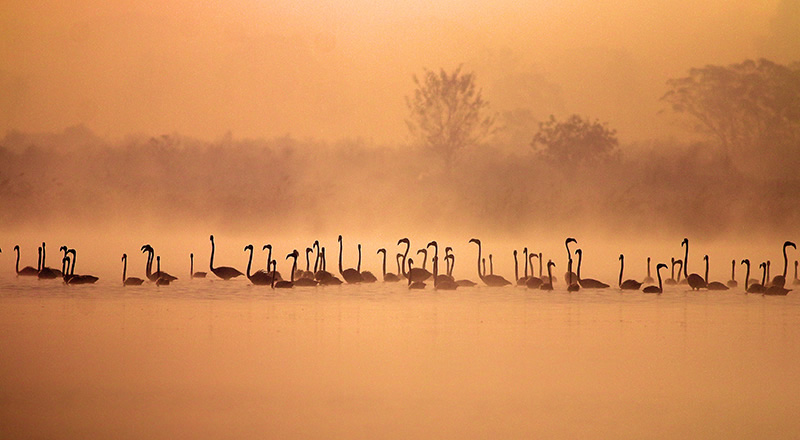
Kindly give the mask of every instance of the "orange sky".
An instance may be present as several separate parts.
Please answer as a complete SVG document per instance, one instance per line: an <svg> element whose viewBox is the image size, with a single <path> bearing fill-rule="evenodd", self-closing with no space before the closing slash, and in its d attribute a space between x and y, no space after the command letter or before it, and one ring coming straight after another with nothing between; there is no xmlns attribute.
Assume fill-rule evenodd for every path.
<svg viewBox="0 0 800 440"><path fill-rule="evenodd" d="M411 76L426 67L451 69L462 63L475 73L494 112L528 109L538 118L575 113L609 122L625 141L669 134L669 122L657 114L666 79L685 74L690 67L708 64L728 64L763 55L784 63L800 58L797 44L782 44L800 14L781 16L799 8L777 0L746 2L697 1L641 2L636 0L507 2L447 1L429 2L238 0L211 4L188 1L12 1L0 10L0 130L56 131L81 122L102 136L120 137L130 133L176 133L214 140L230 130L237 137L270 137L287 134L333 140L349 136L390 143L406 141L404 96L412 92Z"/></svg>

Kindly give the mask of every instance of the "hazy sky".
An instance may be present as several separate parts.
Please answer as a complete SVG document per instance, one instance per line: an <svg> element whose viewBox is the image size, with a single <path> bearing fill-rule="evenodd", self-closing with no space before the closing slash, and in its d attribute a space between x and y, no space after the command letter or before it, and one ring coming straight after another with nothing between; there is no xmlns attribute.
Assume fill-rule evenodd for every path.
<svg viewBox="0 0 800 440"><path fill-rule="evenodd" d="M452 69L461 63L474 72L494 112L528 109L537 118L575 113L607 121L618 130L623 141L666 134L666 118L657 114L666 79L684 75L690 67L737 62L762 55L784 64L800 58L795 30L800 20L800 1L776 0L742 2L682 0L643 2L637 0L497 2L466 0L389 2L360 0L235 0L223 2L169 1L10 1L0 11L0 130L56 131L81 122L102 136L120 137L130 133L178 133L212 140L231 130L236 137L269 137L287 134L325 139L360 137L391 143L406 141L404 97L412 92L411 76L426 67Z"/></svg>

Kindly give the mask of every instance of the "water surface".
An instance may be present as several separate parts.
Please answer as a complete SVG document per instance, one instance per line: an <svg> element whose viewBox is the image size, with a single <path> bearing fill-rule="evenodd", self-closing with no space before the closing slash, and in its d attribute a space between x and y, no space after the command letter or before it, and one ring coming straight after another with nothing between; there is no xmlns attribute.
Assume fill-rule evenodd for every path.
<svg viewBox="0 0 800 440"><path fill-rule="evenodd" d="M680 286L657 296L615 290L547 293L512 287L461 289L455 292L409 291L402 285L379 284L272 291L243 281L179 281L168 287L123 287L109 281L90 286L65 286L58 282L0 278L0 430L5 438L520 438L795 438L800 434L800 301L794 292L783 298L746 295L741 289L724 292L687 292Z"/></svg>

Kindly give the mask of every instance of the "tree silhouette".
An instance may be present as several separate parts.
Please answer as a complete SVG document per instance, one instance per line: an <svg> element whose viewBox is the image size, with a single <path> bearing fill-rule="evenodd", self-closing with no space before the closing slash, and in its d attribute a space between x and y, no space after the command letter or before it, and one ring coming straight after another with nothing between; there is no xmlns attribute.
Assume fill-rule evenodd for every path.
<svg viewBox="0 0 800 440"><path fill-rule="evenodd" d="M535 135L531 144L541 157L549 161L564 165L578 165L586 163L593 163L611 158L618 145L616 130L609 129L607 125L596 120L592 122L577 115L570 116L566 121L559 122L552 114L548 120L539 123L539 130Z"/></svg>
<svg viewBox="0 0 800 440"><path fill-rule="evenodd" d="M416 88L412 97L405 97L410 114L406 122L411 135L419 142L440 156L449 170L458 151L465 147L478 144L492 132L495 117L485 115L489 103L482 98L481 90L476 88L474 73L461 73L462 65L449 74L442 68L438 74L426 69L421 80L414 74L413 79Z"/></svg>
<svg viewBox="0 0 800 440"><path fill-rule="evenodd" d="M724 158L728 163L735 156L749 153L792 150L796 155L800 140L800 68L783 66L764 59L756 61L749 60L725 67L710 65L703 68L694 68L689 71L689 76L668 81L669 90L661 99L671 105L673 111L690 115L696 123L695 130L711 135L718 143Z"/></svg>

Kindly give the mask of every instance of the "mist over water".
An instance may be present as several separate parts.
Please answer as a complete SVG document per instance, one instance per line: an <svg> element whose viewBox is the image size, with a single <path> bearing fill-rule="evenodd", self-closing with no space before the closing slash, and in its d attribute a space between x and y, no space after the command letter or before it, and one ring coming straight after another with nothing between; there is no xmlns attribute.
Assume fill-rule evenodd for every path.
<svg viewBox="0 0 800 440"><path fill-rule="evenodd" d="M57 249L63 244L79 250L79 269L119 274L121 253L129 253L129 266L138 272L146 259L138 248L149 242L161 256L167 272L188 274L188 253L195 253L197 267L207 267L210 252L209 233L218 236L217 259L244 270L246 262L245 244L273 244L280 267L289 264L283 257L295 248L302 252L317 239L327 248L328 262L335 265L338 254L336 236L344 235L345 266L356 266L356 244L363 244L363 265L374 273L379 267L378 247L389 250L389 270L394 270L393 254L405 250L396 243L403 236L412 238L411 256L433 239L456 250L457 274L475 276L476 246L467 243L471 237L483 239L485 254L493 253L497 271L513 277L512 251L517 248L522 272L524 247L556 262L559 271L566 271L565 238L574 236L585 253L584 269L598 279L616 280L619 253L625 254L632 274L642 273L645 257L653 257L653 264L683 258L682 238L691 239L690 270L703 273L702 256L708 253L712 278L728 278L731 259L771 260L776 268L782 263L781 246L784 240L796 240L792 226L800 220L795 180L789 177L748 176L735 168L720 168L716 158L699 155L676 144L656 150L622 149L620 157L607 162L577 166L544 162L530 152L506 153L489 146L466 151L450 169L426 150L408 147L376 148L357 141L332 144L292 139L200 141L180 136L134 137L112 144L82 127L46 136L17 133L7 135L0 150L0 194L7 208L0 212L0 222L8 233L0 261L13 261L13 244L21 245L24 265L36 266L36 250L43 240L48 243L48 265L59 265ZM255 259L263 266L266 256L257 251Z"/></svg>

